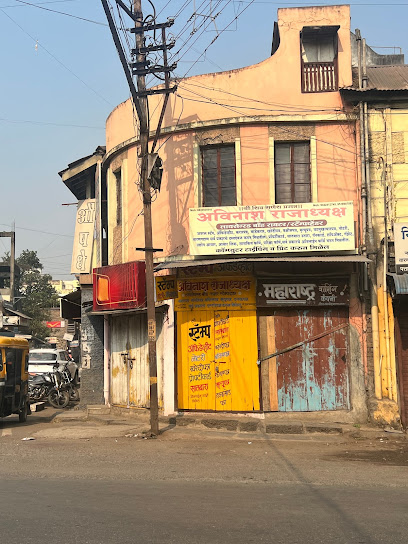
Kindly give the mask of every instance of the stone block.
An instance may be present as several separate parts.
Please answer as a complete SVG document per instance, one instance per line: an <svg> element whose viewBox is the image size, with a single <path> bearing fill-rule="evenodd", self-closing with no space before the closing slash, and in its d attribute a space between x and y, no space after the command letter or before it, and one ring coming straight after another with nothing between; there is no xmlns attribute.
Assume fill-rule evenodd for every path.
<svg viewBox="0 0 408 544"><path fill-rule="evenodd" d="M194 426L195 422L195 420L194 418L182 417L176 417L175 420L175 424L178 426Z"/></svg>
<svg viewBox="0 0 408 544"><path fill-rule="evenodd" d="M305 432L310 433L336 434L342 434L343 430L341 426L338 425L324 424L313 423L309 424L305 423Z"/></svg>
<svg viewBox="0 0 408 544"><path fill-rule="evenodd" d="M259 429L260 425L260 421L256 420L252 420L248 421L240 421L238 426L238 430L241 432L257 432Z"/></svg>
<svg viewBox="0 0 408 544"><path fill-rule="evenodd" d="M206 427L214 429L222 429L230 431L236 431L238 427L238 420L221 419L217 419L213 418L215 419L205 419L201 420L201 424L205 426Z"/></svg>
<svg viewBox="0 0 408 544"><path fill-rule="evenodd" d="M266 432L270 434L302 434L304 431L302 423L281 423L277 422L275 423L270 423L266 425Z"/></svg>

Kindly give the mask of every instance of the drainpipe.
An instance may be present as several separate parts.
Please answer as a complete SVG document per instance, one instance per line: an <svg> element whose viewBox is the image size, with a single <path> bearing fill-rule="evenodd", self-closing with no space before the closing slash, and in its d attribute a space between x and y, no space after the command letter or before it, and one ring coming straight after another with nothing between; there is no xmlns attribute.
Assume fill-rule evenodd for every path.
<svg viewBox="0 0 408 544"><path fill-rule="evenodd" d="M104 399L105 405L110 405L110 354L109 321L109 316L104 315L104 373Z"/></svg>
<svg viewBox="0 0 408 544"><path fill-rule="evenodd" d="M369 149L368 126L368 109L367 102L360 103L360 123L362 120L361 131L361 152L362 172L364 183L365 194L366 222L366 245L369 255L376 257L376 253L374 250L374 240L372 216L371 182ZM372 330L373 352L374 379L375 397L378 399L382 399L381 375L379 333L378 299L377 294L376 262L370 264L371 272L370 298L371 300L371 320ZM361 76L361 89L367 89L366 43L366 39L361 39L359 63L361 66L359 72L359 78Z"/></svg>

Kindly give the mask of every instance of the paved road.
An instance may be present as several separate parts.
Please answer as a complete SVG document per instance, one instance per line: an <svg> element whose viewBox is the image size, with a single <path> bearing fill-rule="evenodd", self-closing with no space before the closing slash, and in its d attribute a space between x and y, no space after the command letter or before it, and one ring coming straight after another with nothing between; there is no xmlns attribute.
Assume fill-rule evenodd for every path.
<svg viewBox="0 0 408 544"><path fill-rule="evenodd" d="M179 544L246 543L256 542L318 544L375 544L384 542L407 543L406 513L408 501L407 442L399 437L381 441L348 441L336 437L292 440L231 440L222 435L169 433L156 440L125 438L122 431L115 437L98 438L95 426L85 424L91 438L78 439L72 438L54 438L57 426L40 418L32 419L29 426L20 426L11 417L0 424L0 503L1 541L10 544L53 542L91 544L175 543ZM21 441L27 435L36 437L36 441Z"/></svg>

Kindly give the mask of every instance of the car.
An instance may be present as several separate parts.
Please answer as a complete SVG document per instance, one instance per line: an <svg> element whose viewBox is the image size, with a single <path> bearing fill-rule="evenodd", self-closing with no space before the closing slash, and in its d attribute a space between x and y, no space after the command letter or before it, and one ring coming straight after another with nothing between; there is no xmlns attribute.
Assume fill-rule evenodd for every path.
<svg viewBox="0 0 408 544"><path fill-rule="evenodd" d="M78 365L71 359L70 359L67 352L63 350L42 348L40 349L33 349L29 351L28 371L30 375L42 374L46 372L52 372L57 363L59 370L63 369L64 365L67 365L69 371L74 381L78 382L79 378Z"/></svg>

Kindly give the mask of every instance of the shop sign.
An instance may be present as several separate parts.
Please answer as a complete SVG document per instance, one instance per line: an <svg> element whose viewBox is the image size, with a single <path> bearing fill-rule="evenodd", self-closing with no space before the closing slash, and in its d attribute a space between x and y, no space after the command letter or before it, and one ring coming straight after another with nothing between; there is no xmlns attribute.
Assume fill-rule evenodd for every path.
<svg viewBox="0 0 408 544"><path fill-rule="evenodd" d="M190 254L196 255L279 253L287 253L355 250L354 217L353 202L333 202L331 203L309 203L244 206L229 206L221 208L192 208L189 213L190 237Z"/></svg>
<svg viewBox="0 0 408 544"><path fill-rule="evenodd" d="M141 308L145 307L146 297L146 284L145 263L140 261L131 262L97 268L93 269L93 311L116 310L122 309Z"/></svg>
<svg viewBox="0 0 408 544"><path fill-rule="evenodd" d="M394 226L395 259L396 270L397 274L401 274L408 273L408 223L395 223Z"/></svg>
<svg viewBox="0 0 408 544"><path fill-rule="evenodd" d="M46 324L47 328L64 328L65 326L65 321L57 320L59 321L47 321Z"/></svg>
<svg viewBox="0 0 408 544"><path fill-rule="evenodd" d="M159 302L166 300L178 298L177 283L177 277L174 275L169 275L165 276L155 276L156 294L156 300Z"/></svg>
<svg viewBox="0 0 408 544"><path fill-rule="evenodd" d="M311 280L311 279L298 280L291 282L269 279L258 280L257 287L257 307L263 307L296 305L309 306L329 306L348 305L350 298L348 280L343 278Z"/></svg>
<svg viewBox="0 0 408 544"><path fill-rule="evenodd" d="M74 274L91 272L92 256L93 245L95 225L96 205L95 199L86 199L78 202L73 250L71 268L71 273Z"/></svg>
<svg viewBox="0 0 408 544"><path fill-rule="evenodd" d="M255 281L254 277L236 276L234 277L222 277L216 278L202 277L191 279L180 279L177 281L178 297L175 301L175 311L190 310L231 310L256 309L256 298Z"/></svg>
<svg viewBox="0 0 408 544"><path fill-rule="evenodd" d="M186 278L198 276L221 276L238 274L245 275L253 274L253 263L249 262L231 262L229 263L224 263L201 265L193 266L179 269L178 273L179 277L186 277Z"/></svg>

